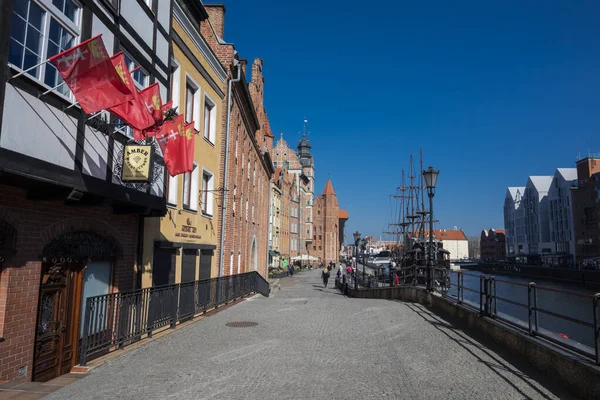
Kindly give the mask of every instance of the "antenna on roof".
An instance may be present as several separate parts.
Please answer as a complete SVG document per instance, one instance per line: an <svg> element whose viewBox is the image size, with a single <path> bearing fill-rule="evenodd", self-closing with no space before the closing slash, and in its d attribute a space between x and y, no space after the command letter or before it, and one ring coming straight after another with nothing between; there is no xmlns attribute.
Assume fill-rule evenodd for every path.
<svg viewBox="0 0 600 400"><path fill-rule="evenodd" d="M307 121L306 117L304 117L304 121L303 134L303 139L306 139L307 129L306 131L308 120Z"/></svg>

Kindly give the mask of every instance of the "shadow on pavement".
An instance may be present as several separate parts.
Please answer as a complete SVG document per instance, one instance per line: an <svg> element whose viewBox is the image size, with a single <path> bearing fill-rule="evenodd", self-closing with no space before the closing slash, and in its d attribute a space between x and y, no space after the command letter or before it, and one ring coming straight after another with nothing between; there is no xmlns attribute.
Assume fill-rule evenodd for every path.
<svg viewBox="0 0 600 400"><path fill-rule="evenodd" d="M480 363L488 368L516 390L526 399L532 399L504 375L499 373L499 371L504 371L511 374L516 379L520 380L537 392L536 399L540 398L546 399L550 398L535 385L530 382L535 381L539 383L541 379L540 373L536 371L531 371L532 368L525 364L524 362L504 353L501 348L493 344L482 344L475 340L459 329L437 316L420 304L414 304L399 302L418 315L451 340L460 346L475 358ZM544 379L544 387L562 399L573 399L577 398L569 394L563 387L558 387L554 382L548 382ZM473 347L485 354L485 356L493 361L486 360L474 352ZM497 357L494 353L501 354L511 363L509 364L504 360ZM530 371L530 374L523 373L522 370Z"/></svg>

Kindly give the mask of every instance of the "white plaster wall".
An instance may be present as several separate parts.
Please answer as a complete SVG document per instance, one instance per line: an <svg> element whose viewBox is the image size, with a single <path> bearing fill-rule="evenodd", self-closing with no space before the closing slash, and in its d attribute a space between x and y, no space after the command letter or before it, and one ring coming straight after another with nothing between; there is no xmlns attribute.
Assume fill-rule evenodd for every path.
<svg viewBox="0 0 600 400"><path fill-rule="evenodd" d="M171 7L171 0L159 0L158 7L158 21L161 26L165 29L165 31L169 32L170 21Z"/></svg>
<svg viewBox="0 0 600 400"><path fill-rule="evenodd" d="M92 37L102 33L102 38L103 42L108 54L113 54L114 44L114 36L112 33L102 22L96 15L93 15L92 24Z"/></svg>
<svg viewBox="0 0 600 400"><path fill-rule="evenodd" d="M152 49L152 44L154 24L148 17L144 9L143 10L138 2L134 0L129 0L125 1L121 1L121 16L132 26L135 31L144 41Z"/></svg>
<svg viewBox="0 0 600 400"><path fill-rule="evenodd" d="M157 33L156 50L156 54L159 58L165 65L169 66L170 62L169 61L169 44L168 42L163 36L160 32Z"/></svg>
<svg viewBox="0 0 600 400"><path fill-rule="evenodd" d="M468 258L469 255L468 250L468 241L464 240L443 240L443 249L450 251L450 260L455 260L464 258Z"/></svg>
<svg viewBox="0 0 600 400"><path fill-rule="evenodd" d="M108 153L108 146L109 138L104 134L89 127L86 127L83 160L83 173L101 179L106 179L106 173Z"/></svg>
<svg viewBox="0 0 600 400"><path fill-rule="evenodd" d="M3 114L2 131L0 138L0 147L11 150L48 162L73 170L76 150L77 124L76 119L70 117L59 109L55 108L7 83Z"/></svg>

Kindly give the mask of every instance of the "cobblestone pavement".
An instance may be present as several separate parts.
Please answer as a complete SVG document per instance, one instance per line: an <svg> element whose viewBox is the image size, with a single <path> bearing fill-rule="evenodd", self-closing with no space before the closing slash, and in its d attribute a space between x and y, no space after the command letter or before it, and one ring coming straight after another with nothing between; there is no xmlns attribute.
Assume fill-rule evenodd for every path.
<svg viewBox="0 0 600 400"><path fill-rule="evenodd" d="M254 297L114 359L93 370L84 378L50 395L46 399L156 399L160 398L197 399L475 399L573 398L559 388L552 386L530 371L517 368L495 352L486 348L419 305L380 300L346 298L332 289L332 279L325 290L320 280L320 270L313 270L280 280L281 289L270 298ZM235 321L251 321L259 323L256 327L230 328L224 324Z"/></svg>

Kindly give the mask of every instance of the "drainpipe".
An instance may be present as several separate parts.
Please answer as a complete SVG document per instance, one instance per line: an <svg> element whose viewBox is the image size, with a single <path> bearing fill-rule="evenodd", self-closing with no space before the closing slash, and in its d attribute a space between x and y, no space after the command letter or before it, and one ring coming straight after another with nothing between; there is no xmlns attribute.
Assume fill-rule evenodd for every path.
<svg viewBox="0 0 600 400"><path fill-rule="evenodd" d="M237 78L230 80L228 84L227 118L226 126L225 147L225 160L223 192L222 222L222 226L220 242L219 271L219 278L224 275L224 248L226 228L226 217L227 213L226 210L228 194L228 182L229 160L230 125L231 116L232 88L233 84L241 80L241 65L237 59L234 59L234 66L237 66Z"/></svg>
<svg viewBox="0 0 600 400"><path fill-rule="evenodd" d="M268 231L267 244L267 257L266 259L267 263L267 267L265 273L265 278L268 278L268 274L270 250L269 241L271 240L272 230L272 226L271 217L273 217L273 223L274 221L274 205L272 210L271 208L272 198L273 193L273 189L270 185L272 180L270 178L268 182L269 184L269 194L268 198L269 200L268 205L267 222Z"/></svg>

